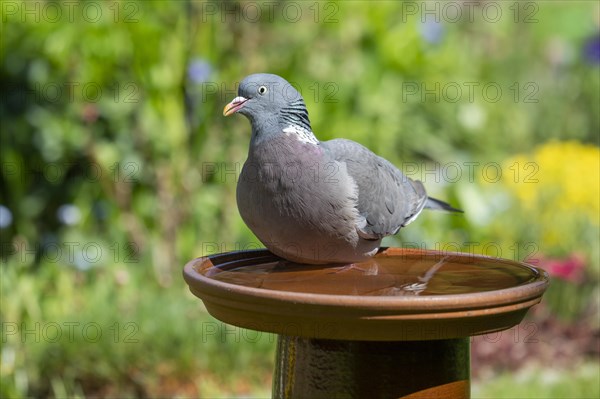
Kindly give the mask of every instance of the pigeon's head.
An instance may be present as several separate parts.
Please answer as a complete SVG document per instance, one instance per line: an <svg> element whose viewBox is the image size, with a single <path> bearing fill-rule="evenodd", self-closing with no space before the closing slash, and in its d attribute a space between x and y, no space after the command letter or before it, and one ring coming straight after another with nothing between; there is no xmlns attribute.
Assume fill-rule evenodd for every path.
<svg viewBox="0 0 600 399"><path fill-rule="evenodd" d="M281 129L291 125L297 125L310 131L310 124L305 104L301 95L293 86L284 79L277 75L261 73L247 76L240 84L238 91L238 96L225 106L223 114L227 116L237 112L244 115L251 121L254 131L281 131Z"/></svg>

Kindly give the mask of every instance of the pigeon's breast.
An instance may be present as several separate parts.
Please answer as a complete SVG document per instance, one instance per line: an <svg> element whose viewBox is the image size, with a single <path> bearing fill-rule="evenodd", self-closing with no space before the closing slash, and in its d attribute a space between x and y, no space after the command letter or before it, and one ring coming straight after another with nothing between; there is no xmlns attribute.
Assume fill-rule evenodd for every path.
<svg viewBox="0 0 600 399"><path fill-rule="evenodd" d="M337 258L332 253L338 251L356 250L360 240L356 231L358 213L356 209L357 199L356 187L346 170L346 166L330 158L320 145L301 141L282 135L251 149L238 181L237 200L241 216L249 227L268 248L279 255L294 258L289 252L301 253L296 258L305 262L325 258L330 261Z"/></svg>

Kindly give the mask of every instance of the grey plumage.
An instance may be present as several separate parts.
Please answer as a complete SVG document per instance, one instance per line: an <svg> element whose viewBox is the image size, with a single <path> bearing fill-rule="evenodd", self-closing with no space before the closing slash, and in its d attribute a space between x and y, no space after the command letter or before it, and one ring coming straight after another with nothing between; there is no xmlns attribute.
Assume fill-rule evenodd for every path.
<svg viewBox="0 0 600 399"><path fill-rule="evenodd" d="M321 142L312 133L307 110L301 95L280 76L268 74L255 74L247 77L241 82L237 97L224 108L224 116L238 112L250 119L252 130L248 157L240 175L237 191L237 201L240 214L249 227L271 252L289 260L304 263L333 263L362 261L376 253L383 237L395 234L419 215L424 208L459 211L444 202L427 197L423 183L408 178L392 164L356 142L340 139Z"/></svg>

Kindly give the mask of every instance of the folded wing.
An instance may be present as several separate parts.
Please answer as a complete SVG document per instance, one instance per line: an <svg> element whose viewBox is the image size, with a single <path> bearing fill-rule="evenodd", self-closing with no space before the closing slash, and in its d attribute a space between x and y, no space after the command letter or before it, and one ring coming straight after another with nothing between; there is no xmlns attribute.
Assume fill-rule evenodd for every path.
<svg viewBox="0 0 600 399"><path fill-rule="evenodd" d="M408 178L390 162L378 156L365 147L355 142L344 139L336 139L320 143L336 162L345 163L347 171L356 184L358 192L358 202L357 207L360 217L356 227L360 236L366 239L379 239L385 236L395 234L401 227L405 226L414 220L424 208L428 198L422 183Z"/></svg>

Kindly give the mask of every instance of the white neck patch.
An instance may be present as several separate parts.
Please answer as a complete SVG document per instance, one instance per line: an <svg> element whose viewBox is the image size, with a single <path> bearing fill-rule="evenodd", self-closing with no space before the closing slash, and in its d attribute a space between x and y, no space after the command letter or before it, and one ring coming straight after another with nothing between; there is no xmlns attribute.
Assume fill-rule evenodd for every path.
<svg viewBox="0 0 600 399"><path fill-rule="evenodd" d="M319 142L313 132L302 127L295 125L290 125L282 130L288 136L292 135L296 137L300 142L317 145Z"/></svg>

